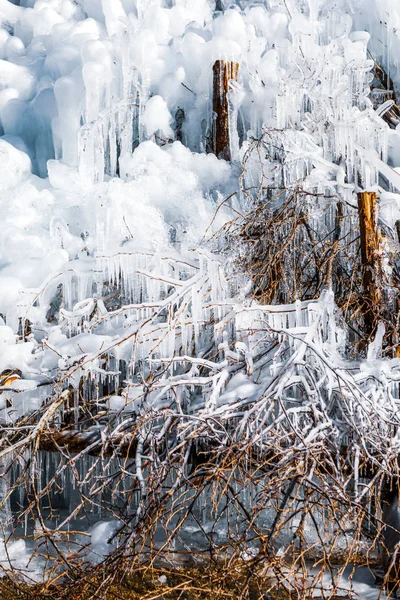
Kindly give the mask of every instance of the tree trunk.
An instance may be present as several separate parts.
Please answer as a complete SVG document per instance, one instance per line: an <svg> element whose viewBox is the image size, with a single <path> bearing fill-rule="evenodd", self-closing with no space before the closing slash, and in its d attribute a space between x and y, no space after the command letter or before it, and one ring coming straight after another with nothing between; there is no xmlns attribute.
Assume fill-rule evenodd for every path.
<svg viewBox="0 0 400 600"><path fill-rule="evenodd" d="M364 298L363 307L364 314L365 332L367 336L373 334L378 322L378 318L381 311L382 283L382 269L380 251L380 243L381 235L377 223L377 195L373 192L360 192L358 195L358 202L360 229L361 247L362 274Z"/></svg>
<svg viewBox="0 0 400 600"><path fill-rule="evenodd" d="M217 60L214 65L213 70L213 110L214 114L213 129L213 144L214 152L219 159L231 160L229 120L229 106L228 102L229 80L238 81L239 64L236 62Z"/></svg>
<svg viewBox="0 0 400 600"><path fill-rule="evenodd" d="M396 228L396 230L398 238L398 242L400 243L400 220L397 220L395 224Z"/></svg>

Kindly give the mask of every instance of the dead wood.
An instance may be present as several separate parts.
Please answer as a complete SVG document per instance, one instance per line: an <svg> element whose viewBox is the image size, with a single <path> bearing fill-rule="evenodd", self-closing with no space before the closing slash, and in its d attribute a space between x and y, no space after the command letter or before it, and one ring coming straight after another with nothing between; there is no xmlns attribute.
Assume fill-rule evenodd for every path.
<svg viewBox="0 0 400 600"><path fill-rule="evenodd" d="M214 65L213 70L213 110L214 114L213 129L213 141L214 151L217 157L228 161L231 160L230 141L229 106L228 96L229 88L229 83L232 79L234 81L238 80L239 64L235 62L221 60L217 60Z"/></svg>
<svg viewBox="0 0 400 600"><path fill-rule="evenodd" d="M362 265L362 274L364 297L364 308L363 306L365 328L367 335L372 334L376 327L379 316L381 312L382 288L382 268L380 252L381 233L377 223L377 197L376 193L363 191L358 194L358 202L360 226L361 257Z"/></svg>

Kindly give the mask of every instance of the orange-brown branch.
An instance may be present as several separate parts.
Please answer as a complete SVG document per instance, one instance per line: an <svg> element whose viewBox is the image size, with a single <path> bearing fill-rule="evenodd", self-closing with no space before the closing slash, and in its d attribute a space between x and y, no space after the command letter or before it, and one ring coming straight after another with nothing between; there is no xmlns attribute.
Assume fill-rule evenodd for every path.
<svg viewBox="0 0 400 600"><path fill-rule="evenodd" d="M377 195L373 192L360 192L358 195L358 202L360 229L362 272L364 298L364 316L366 333L370 335L375 329L377 318L381 311L382 287L382 269L380 251L381 234L377 222Z"/></svg>

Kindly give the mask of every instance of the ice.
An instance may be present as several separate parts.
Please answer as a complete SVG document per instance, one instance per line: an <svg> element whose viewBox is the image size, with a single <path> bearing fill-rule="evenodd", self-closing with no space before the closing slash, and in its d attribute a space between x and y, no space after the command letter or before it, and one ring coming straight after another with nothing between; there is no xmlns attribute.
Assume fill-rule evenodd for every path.
<svg viewBox="0 0 400 600"><path fill-rule="evenodd" d="M0 548L0 564L3 570L12 569L18 570L27 581L40 581L44 564L40 560L36 559L32 561L31 554L31 549L23 539L5 543L2 540Z"/></svg>
<svg viewBox="0 0 400 600"><path fill-rule="evenodd" d="M218 405L223 405L224 403L228 403L232 404L238 400L250 398L257 395L258 388L257 384L253 383L248 377L243 374L239 374L231 378L225 392L218 398Z"/></svg>
<svg viewBox="0 0 400 600"><path fill-rule="evenodd" d="M354 208L359 188L380 191L380 220L393 231L400 215L400 152L399 131L390 132L381 117L389 105L374 109L368 93L374 54L399 84L398 8L391 0L338 2L335 7L321 1L219 2L226 10L214 13L214 3L203 0L129 0L29 1L16 4L0 0L0 211L3 231L0 240L0 373L6 368L22 370L18 415L35 410L47 396L33 387L50 376L65 375L65 385L80 386L81 377L92 380L99 398L101 385L113 387L108 402L112 411L143 410L143 385L136 380L156 365L165 366L165 378L179 376L188 366L181 361L198 358L207 347L220 344L222 367L191 365L190 375L212 378L199 395L208 410L228 410L233 403L254 401L272 374L280 373L284 351L294 352L299 370L310 346L341 365L346 332L334 323L335 304L329 293L312 303L263 307L248 299L251 284L236 281L231 256L221 256L213 233L248 209L262 181L264 188L301 186L306 193L339 196L347 207ZM230 83L229 100L232 160L229 164L210 153L212 113L212 65L216 59L239 61L239 81ZM383 382L385 371L381 354L381 329L369 349L368 362L357 372L361 378L373 372ZM91 553L106 556L115 523L99 523L91 532ZM321 202L312 215L313 225L333 229L335 213ZM279 345L267 368L257 368L256 353L272 338ZM289 373L278 390L283 396L292 384L294 401L298 403L304 378ZM157 389L147 399L154 409L171 397ZM182 404L193 402L194 385L181 387ZM123 395L116 395L122 379L118 360L128 365ZM307 432L311 440L323 435L323 426ZM18 328L29 320L32 333L25 336ZM354 228L355 222L346 214L345 228ZM13 419L12 411L5 415L5 400L0 419ZM327 396L331 398L334 382L329 381ZM253 143L258 143L258 151L248 155ZM293 422L298 426L302 418L294 413ZM241 182L247 193L237 192ZM389 28L385 14L392 14Z"/></svg>
<svg viewBox="0 0 400 600"><path fill-rule="evenodd" d="M111 36L120 34L124 32L126 28L127 17L122 4L121 0L113 0L112 3L107 0L101 0L101 4L103 12L108 33Z"/></svg>
<svg viewBox="0 0 400 600"><path fill-rule="evenodd" d="M144 113L142 117L142 122L146 129L147 136L150 137L158 132L161 137L168 138L173 137L173 133L171 127L172 117L165 101L161 96L155 95L147 103Z"/></svg>
<svg viewBox="0 0 400 600"><path fill-rule="evenodd" d="M54 91L57 103L59 119L57 133L61 140L61 149L63 161L70 165L78 165L78 153L77 140L81 125L81 99L83 92L83 86L82 77L79 73L75 75L62 77L56 81Z"/></svg>
<svg viewBox="0 0 400 600"><path fill-rule="evenodd" d="M5 139L0 139L0 175L1 181L0 185L3 192L21 183L31 173L31 162L29 156L23 151L19 150Z"/></svg>
<svg viewBox="0 0 400 600"><path fill-rule="evenodd" d="M115 533L117 532L120 525L119 521L115 520L110 522L101 521L95 524L89 531L91 537L90 548L90 553L89 557L95 564L100 561L116 547L110 541Z"/></svg>
<svg viewBox="0 0 400 600"><path fill-rule="evenodd" d="M358 567L350 565L341 571L338 583L333 581L331 574L325 573L319 574L317 569L313 569L309 578L309 586L313 576L318 580L317 589L314 590L313 597L318 598L322 598L324 593L330 593L334 586L340 590L339 597L347 598L345 594L349 594L356 600L385 600L388 596L376 586L374 577L370 570L366 567Z"/></svg>
<svg viewBox="0 0 400 600"><path fill-rule="evenodd" d="M21 18L23 9L19 6L17 6L7 0L0 0L0 17L1 21L7 24L11 25L18 21L19 18Z"/></svg>
<svg viewBox="0 0 400 600"><path fill-rule="evenodd" d="M17 344L17 338L10 327L4 326L0 326L0 372L2 372L6 369L18 369L25 374L29 373L32 354L35 347L34 342L29 342L22 344Z"/></svg>
<svg viewBox="0 0 400 600"><path fill-rule="evenodd" d="M354 18L357 25L371 33L371 40L370 49L373 55L382 65L391 78L395 81L396 88L399 89L398 79L399 69L398 52L400 45L399 27L400 23L400 17L395 0L383 0L379 2L368 3L367 0L353 0Z"/></svg>

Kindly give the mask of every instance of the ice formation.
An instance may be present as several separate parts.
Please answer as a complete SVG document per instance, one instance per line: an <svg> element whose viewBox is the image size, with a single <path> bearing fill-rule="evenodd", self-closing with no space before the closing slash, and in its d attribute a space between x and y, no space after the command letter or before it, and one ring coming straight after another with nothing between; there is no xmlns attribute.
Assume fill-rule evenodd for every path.
<svg viewBox="0 0 400 600"><path fill-rule="evenodd" d="M234 167L203 153L211 121L210 94L212 62L217 58L236 59L240 64L240 82L231 93L232 111L239 116L235 162L245 156L249 138L271 129L271 161L262 167L269 185L290 185L302 179L304 188L323 193L328 188L350 199L355 184L370 188L378 185L380 172L390 180L391 172L387 165L388 128L374 111L368 98L371 60L366 50L370 35L353 30L349 10L333 10L327 2L314 3L301 12L295 3L267 5L244 3L213 14L212 3L204 2L107 2L25 2L20 7L4 0L1 6L2 30L1 92L3 221L0 311L8 326L17 331L19 319L41 327L58 286L62 286L62 310L71 312L75 304L102 294L104 281L113 287L123 278L124 301L131 303L154 302L167 290L167 283L136 273L151 268L161 276L180 276L175 267L155 257L161 253L188 252L198 245L222 196L236 190ZM274 170L273 148L278 144L285 156L283 171ZM213 225L215 229L232 214L228 205ZM27 372L23 359L13 366ZM40 379L39 356L34 370ZM393 170L393 187L398 182Z"/></svg>
<svg viewBox="0 0 400 600"><path fill-rule="evenodd" d="M399 20L399 10L391 0L308 1L222 2L223 12L210 0L21 0L20 4L0 0L0 211L2 226L0 244L0 371L19 370L22 376L0 395L1 420L8 424L44 405L58 380L74 388L74 420L79 418L78 392L81 387L89 401L107 396L108 408L121 416L164 405L182 374L182 364L190 365L191 384L180 386L182 403L188 409L230 415L257 401L265 404L272 377L281 371L287 346L293 351L292 365L301 365L306 354L329 390L329 401L336 395L338 383L333 372L324 373L324 359L344 370L342 355L345 333L336 323L334 302L328 292L318 301L267 308L245 298L244 279L231 277L230 264L204 244L228 219L248 208L249 197L240 192L241 163L246 164L246 186L292 187L300 182L304 192L336 195L354 209L354 192L361 188L381 191L382 220L392 229L399 215L400 171L400 133L390 131L369 99L373 52L400 86L395 56L400 45L396 22L388 23L387 13ZM372 435L386 435L393 404L398 397L399 363L380 361L378 339L366 362L341 376L351 406L356 385L366 404L356 408L359 430L370 428L371 406L383 419ZM229 92L232 133L232 163L216 159L209 151L212 119L212 65L217 58L240 62L239 80ZM281 395L286 390L294 427L304 430L309 444L337 426L329 419L313 429L295 405L304 388L313 395L307 376L290 367L273 392ZM267 369L257 361L267 328L280 345ZM250 145L265 132L268 138L262 160L248 159ZM225 356L220 364L203 359L200 351L213 341ZM147 395L145 381L156 364L166 372ZM92 550L106 554L101 537L107 526L92 529ZM203 387L202 397L190 393L196 383ZM244 372L237 374L233 365L243 360ZM261 385L254 372L266 377ZM210 374L199 375L199 365Z"/></svg>

